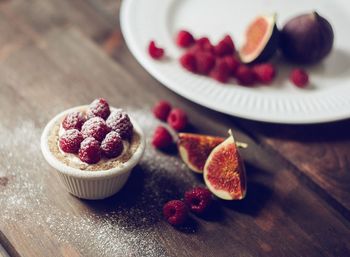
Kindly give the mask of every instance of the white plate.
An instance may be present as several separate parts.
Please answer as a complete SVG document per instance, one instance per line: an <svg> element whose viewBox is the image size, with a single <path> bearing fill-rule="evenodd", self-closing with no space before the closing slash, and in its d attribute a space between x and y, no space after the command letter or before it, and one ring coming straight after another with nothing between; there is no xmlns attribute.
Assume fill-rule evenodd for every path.
<svg viewBox="0 0 350 257"><path fill-rule="evenodd" d="M167 87L179 94L199 104L224 113L254 120L283 123L317 123L350 118L350 36L349 32L350 18L350 0L296 0L292 1L270 0L129 0L123 0L121 10L121 26L124 37L131 51L144 68ZM236 44L241 45L246 26L258 15L276 12L279 16L278 25L284 24L286 20L298 14L312 11L315 10L330 21L335 31L335 46L330 56L322 63L314 67L308 68L312 83L308 89L299 89L292 85L287 79L291 66L282 62L277 65L279 73L274 85L249 88L232 84L224 85L206 77L192 74L184 70L178 63L178 59L183 51L175 45L174 40L177 31L181 29L188 29L197 37L206 35L215 42L226 33L230 33L233 37ZM161 61L156 61L150 58L147 51L147 47L151 39L155 39L157 43L165 48L168 57Z"/></svg>

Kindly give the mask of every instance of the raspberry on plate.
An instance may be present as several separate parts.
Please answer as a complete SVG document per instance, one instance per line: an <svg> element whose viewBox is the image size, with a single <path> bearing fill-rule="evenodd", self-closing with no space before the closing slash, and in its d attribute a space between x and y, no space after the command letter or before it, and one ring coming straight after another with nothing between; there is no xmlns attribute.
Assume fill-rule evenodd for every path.
<svg viewBox="0 0 350 257"><path fill-rule="evenodd" d="M262 64L258 64L253 66L253 68L252 68L256 78L260 83L265 84L270 84L274 79L276 75L276 70L274 66L272 64L268 63L264 63Z"/></svg>
<svg viewBox="0 0 350 257"><path fill-rule="evenodd" d="M105 120L100 117L93 117L85 122L82 127L81 131L84 138L91 137L93 137L100 142L103 140L106 135L110 130L107 125Z"/></svg>
<svg viewBox="0 0 350 257"><path fill-rule="evenodd" d="M174 129L177 131L180 131L186 128L188 121L187 115L186 114L182 109L178 108L173 108L175 109L172 109L167 119L167 123Z"/></svg>
<svg viewBox="0 0 350 257"><path fill-rule="evenodd" d="M59 139L59 145L62 151L66 152L67 153L77 153L80 147L80 145L84 138L83 137L81 133L76 129L68 129L70 130L66 130Z"/></svg>
<svg viewBox="0 0 350 257"><path fill-rule="evenodd" d="M237 80L240 85L248 86L252 86L255 82L255 78L256 79L253 71L252 70L252 69L245 65L240 65L237 70L236 75Z"/></svg>
<svg viewBox="0 0 350 257"><path fill-rule="evenodd" d="M309 82L309 78L308 75L305 70L299 68L294 68L290 74L290 81L295 85L300 88L303 88L307 86Z"/></svg>
<svg viewBox="0 0 350 257"><path fill-rule="evenodd" d="M100 117L105 120L109 116L110 112L109 104L108 103L105 99L101 98L97 99L96 99L89 105L87 113L87 117L90 118L96 117Z"/></svg>
<svg viewBox="0 0 350 257"><path fill-rule="evenodd" d="M166 149L172 145L173 143L173 139L171 135L168 130L164 127L162 126L158 126L155 131L153 135L152 141L152 145L157 148L160 149Z"/></svg>
<svg viewBox="0 0 350 257"><path fill-rule="evenodd" d="M162 58L164 56L164 52L165 52L163 48L157 47L155 41L150 41L148 48L148 50L149 54L152 58L157 60Z"/></svg>
<svg viewBox="0 0 350 257"><path fill-rule="evenodd" d="M86 119L86 118L82 112L76 111L74 111L67 114L62 123L62 127L66 130L71 129L76 129L80 131L83 124L85 123Z"/></svg>
<svg viewBox="0 0 350 257"><path fill-rule="evenodd" d="M132 138L133 132L133 126L127 113L122 110L123 109L119 109L111 113L106 122L108 127L112 130L117 132L123 140L129 140Z"/></svg>
<svg viewBox="0 0 350 257"><path fill-rule="evenodd" d="M195 42L195 40L193 36L190 32L183 30L182 30L178 32L176 40L176 43L179 47L186 48L194 44Z"/></svg>
<svg viewBox="0 0 350 257"><path fill-rule="evenodd" d="M155 117L163 121L167 121L166 120L171 110L171 106L170 103L164 100L160 100L153 108L153 113Z"/></svg>
<svg viewBox="0 0 350 257"><path fill-rule="evenodd" d="M105 156L108 158L114 158L118 156L122 153L123 149L123 143L121 138L117 132L113 131L112 131L108 133L104 139L101 144L101 150L104 156Z"/></svg>
<svg viewBox="0 0 350 257"><path fill-rule="evenodd" d="M197 67L197 71L199 74L208 75L215 65L215 57L212 53L203 51L197 51L199 52L195 53Z"/></svg>
<svg viewBox="0 0 350 257"><path fill-rule="evenodd" d="M228 56L223 57L224 63L225 61L229 70L229 72L231 76L235 76L236 73L239 66L240 66L240 62L235 56L232 55Z"/></svg>
<svg viewBox="0 0 350 257"><path fill-rule="evenodd" d="M182 67L191 72L195 73L197 70L197 66L195 54L190 52L187 52L180 57L179 61L182 66Z"/></svg>
<svg viewBox="0 0 350 257"><path fill-rule="evenodd" d="M212 194L208 189L200 187L197 187L192 189L185 192L184 200L187 205L192 212L199 214L204 213L207 209L211 203L212 199Z"/></svg>
<svg viewBox="0 0 350 257"><path fill-rule="evenodd" d="M90 164L94 164L100 161L101 157L100 143L94 138L92 137L86 137L81 143L80 148L78 153L80 160L86 163Z"/></svg>
<svg viewBox="0 0 350 257"><path fill-rule="evenodd" d="M198 39L197 39L195 44L191 50L193 52L199 51L203 51L207 52L214 53L214 47L210 41L207 37L202 37Z"/></svg>
<svg viewBox="0 0 350 257"><path fill-rule="evenodd" d="M226 83L229 79L230 75L230 70L228 65L224 59L217 59L216 62L214 69L211 71L210 76L211 77L216 80L222 83Z"/></svg>
<svg viewBox="0 0 350 257"><path fill-rule="evenodd" d="M231 55L233 55L235 51L235 47L232 38L228 35L227 35L214 47L215 53L216 55L220 57Z"/></svg>
<svg viewBox="0 0 350 257"><path fill-rule="evenodd" d="M185 203L183 201L179 200L171 200L164 205L163 210L163 214L167 221L172 225L179 225L183 224L186 220L188 215L188 210Z"/></svg>

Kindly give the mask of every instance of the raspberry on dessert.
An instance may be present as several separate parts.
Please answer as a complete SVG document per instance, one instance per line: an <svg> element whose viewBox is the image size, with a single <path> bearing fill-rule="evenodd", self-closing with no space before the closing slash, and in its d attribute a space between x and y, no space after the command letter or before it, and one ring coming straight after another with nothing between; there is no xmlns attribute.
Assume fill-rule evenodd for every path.
<svg viewBox="0 0 350 257"><path fill-rule="evenodd" d="M228 56L223 57L223 59L226 63L229 69L229 72L231 76L235 76L237 70L240 65L240 61L234 56L232 55Z"/></svg>
<svg viewBox="0 0 350 257"><path fill-rule="evenodd" d="M163 57L164 56L164 52L165 52L163 48L161 48L157 47L155 41L151 40L149 44L148 49L149 54L152 58L157 60Z"/></svg>
<svg viewBox="0 0 350 257"><path fill-rule="evenodd" d="M172 225L179 225L183 224L186 220L188 215L188 210L185 203L183 201L179 200L171 200L164 205L163 210L163 214L167 221Z"/></svg>
<svg viewBox="0 0 350 257"><path fill-rule="evenodd" d="M167 121L166 120L171 110L171 106L170 103L164 100L160 100L153 108L153 113L155 117L163 121Z"/></svg>
<svg viewBox="0 0 350 257"><path fill-rule="evenodd" d="M222 83L226 83L228 80L230 76L230 71L229 67L224 59L217 59L216 62L214 69L211 71L210 76L211 77L216 80Z"/></svg>
<svg viewBox="0 0 350 257"><path fill-rule="evenodd" d="M198 39L197 39L195 44L191 51L195 52L198 51L204 51L212 53L214 53L214 47L210 41L207 37L202 37Z"/></svg>
<svg viewBox="0 0 350 257"><path fill-rule="evenodd" d="M179 61L182 66L182 67L191 72L195 73L197 70L197 66L195 54L191 53L192 52L187 52L181 56Z"/></svg>
<svg viewBox="0 0 350 257"><path fill-rule="evenodd" d="M123 140L129 140L132 138L133 132L133 126L127 113L125 112L121 109L120 109L111 113L106 122L108 127L112 130L117 132Z"/></svg>
<svg viewBox="0 0 350 257"><path fill-rule="evenodd" d="M84 138L91 137L93 137L100 142L103 140L106 135L110 130L107 125L105 120L100 117L93 117L85 122L82 127L81 131Z"/></svg>
<svg viewBox="0 0 350 257"><path fill-rule="evenodd" d="M77 153L80 147L80 145L83 140L84 139L82 134L76 129L69 129L64 132L59 139L59 145L62 150L63 151L67 153Z"/></svg>
<svg viewBox="0 0 350 257"><path fill-rule="evenodd" d="M152 145L157 148L160 149L166 149L172 145L173 143L173 139L171 135L168 130L164 127L162 126L158 126L155 131L153 135L152 141Z"/></svg>
<svg viewBox="0 0 350 257"><path fill-rule="evenodd" d="M62 127L66 130L72 129L76 129L80 131L83 124L85 123L86 119L86 118L82 112L76 111L74 111L67 114L62 123Z"/></svg>
<svg viewBox="0 0 350 257"><path fill-rule="evenodd" d="M194 44L195 42L195 40L193 36L190 32L183 30L182 30L178 32L176 40L176 43L179 47L186 48Z"/></svg>
<svg viewBox="0 0 350 257"><path fill-rule="evenodd" d="M87 117L90 118L96 117L100 117L105 120L106 119L107 119L110 113L110 110L108 102L104 99L102 98L98 98L100 99L96 99L89 105L87 113Z"/></svg>
<svg viewBox="0 0 350 257"><path fill-rule="evenodd" d="M293 83L298 87L303 88L307 86L309 82L309 78L308 75L305 70L299 68L294 68L290 74L290 81Z"/></svg>
<svg viewBox="0 0 350 257"><path fill-rule="evenodd" d="M276 75L276 70L274 66L272 64L268 63L262 63L264 64L260 64L254 65L252 69L254 73L256 78L260 83L265 84L270 84L274 79Z"/></svg>
<svg viewBox="0 0 350 257"><path fill-rule="evenodd" d="M86 137L81 143L80 148L78 153L80 160L84 162L89 164L93 164L99 162L101 158L101 155L100 144L95 138L91 137Z"/></svg>
<svg viewBox="0 0 350 257"><path fill-rule="evenodd" d="M240 65L237 70L236 72L236 76L237 80L240 85L248 86L252 86L255 82L255 76L252 70L252 69L245 65Z"/></svg>
<svg viewBox="0 0 350 257"><path fill-rule="evenodd" d="M180 131L186 128L188 121L186 113L181 109L179 108L176 108L172 109L168 117L167 122L171 127L177 131Z"/></svg>
<svg viewBox="0 0 350 257"><path fill-rule="evenodd" d="M200 214L205 212L209 206L212 200L212 194L208 189L200 187L197 187L192 189L185 192L184 200L187 205L191 211L195 213Z"/></svg>
<svg viewBox="0 0 350 257"><path fill-rule="evenodd" d="M221 57L229 55L233 55L235 50L235 47L232 38L228 35L227 35L214 47L215 53L217 56Z"/></svg>
<svg viewBox="0 0 350 257"><path fill-rule="evenodd" d="M197 66L197 71L199 74L208 75L215 65L215 57L212 53L203 51L199 51L195 54Z"/></svg>
<svg viewBox="0 0 350 257"><path fill-rule="evenodd" d="M123 148L123 143L121 138L117 132L113 131L112 131L108 133L104 139L101 144L101 148L102 154L108 158L114 158L118 156L122 153L124 146Z"/></svg>

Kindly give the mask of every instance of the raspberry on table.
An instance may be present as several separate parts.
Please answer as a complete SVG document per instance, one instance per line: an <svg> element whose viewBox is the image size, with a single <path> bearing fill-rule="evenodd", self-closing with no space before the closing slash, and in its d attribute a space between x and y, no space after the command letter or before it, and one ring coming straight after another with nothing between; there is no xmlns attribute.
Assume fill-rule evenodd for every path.
<svg viewBox="0 0 350 257"><path fill-rule="evenodd" d="M265 84L270 84L274 79L276 75L276 70L274 66L270 63L265 63L261 64L258 64L253 66L253 68L252 68L256 78L260 83Z"/></svg>
<svg viewBox="0 0 350 257"><path fill-rule="evenodd" d="M82 161L89 164L94 164L100 161L101 157L100 143L94 138L92 137L86 137L81 143L78 155L81 161Z"/></svg>
<svg viewBox="0 0 350 257"><path fill-rule="evenodd" d="M133 132L133 126L127 113L122 110L123 109L119 109L111 113L106 122L108 127L112 130L117 132L123 140L129 140L132 138Z"/></svg>
<svg viewBox="0 0 350 257"><path fill-rule="evenodd" d="M96 99L89 105L87 113L87 117L90 118L96 117L100 117L105 120L109 116L110 112L109 104L108 103L105 99L101 98L97 99Z"/></svg>
<svg viewBox="0 0 350 257"><path fill-rule="evenodd" d="M239 84L241 85L248 86L252 86L255 82L256 79L252 69L245 65L240 65L237 70L236 73L236 78Z"/></svg>
<svg viewBox="0 0 350 257"><path fill-rule="evenodd" d="M163 48L157 47L155 41L151 40L149 44L148 49L149 54L152 58L157 60L162 58L163 57L165 52Z"/></svg>
<svg viewBox="0 0 350 257"><path fill-rule="evenodd" d="M158 126L155 131L153 135L152 141L152 145L157 148L160 149L166 149L172 145L173 143L173 139L171 135L168 130L164 127L162 126Z"/></svg>
<svg viewBox="0 0 350 257"><path fill-rule="evenodd" d="M192 34L189 32L185 30L182 30L178 32L176 40L176 43L179 47L186 48L194 44L195 42L195 40Z"/></svg>
<svg viewBox="0 0 350 257"><path fill-rule="evenodd" d="M212 53L203 51L197 51L199 52L195 53L197 67L197 71L199 74L208 75L215 65L215 57Z"/></svg>
<svg viewBox="0 0 350 257"><path fill-rule="evenodd" d="M200 187L197 187L192 189L185 192L184 200L187 205L192 212L199 214L204 213L208 208L212 201L212 194L208 189Z"/></svg>
<svg viewBox="0 0 350 257"><path fill-rule="evenodd" d="M300 88L303 88L307 86L309 82L309 78L308 75L305 70L299 68L294 68L290 74L290 81L295 85Z"/></svg>
<svg viewBox="0 0 350 257"><path fill-rule="evenodd" d="M227 65L229 70L229 72L231 76L235 76L236 73L239 66L240 66L240 62L235 56L231 55L230 56L226 56L222 58Z"/></svg>
<svg viewBox="0 0 350 257"><path fill-rule="evenodd" d="M91 137L93 137L100 142L103 140L106 135L110 130L107 125L105 120L100 117L93 117L85 122L82 127L81 131L84 138Z"/></svg>
<svg viewBox="0 0 350 257"><path fill-rule="evenodd" d="M179 61L182 66L182 67L191 72L195 73L197 70L197 66L195 54L190 52L186 52L180 57Z"/></svg>
<svg viewBox="0 0 350 257"><path fill-rule="evenodd" d="M231 55L233 55L235 51L235 46L232 39L229 35L227 35L214 47L215 53L216 55L220 57Z"/></svg>
<svg viewBox="0 0 350 257"><path fill-rule="evenodd" d="M124 147L123 144L122 140L118 133L114 131L112 131L108 133L104 139L101 144L101 148L102 154L108 158L114 158L118 156L122 153Z"/></svg>
<svg viewBox="0 0 350 257"><path fill-rule="evenodd" d="M73 111L66 115L66 116L62 122L62 127L66 130L72 129L76 129L80 131L83 124L85 123L86 119L85 115L81 112L77 111Z"/></svg>
<svg viewBox="0 0 350 257"><path fill-rule="evenodd" d="M82 134L76 129L69 129L64 132L59 139L59 145L62 150L63 151L67 153L78 153L78 151L80 147L80 145L83 140L84 139Z"/></svg>
<svg viewBox="0 0 350 257"><path fill-rule="evenodd" d="M230 71L229 67L225 61L224 59L217 59L216 62L214 69L211 71L210 76L211 77L216 80L222 83L226 83L229 79L230 75Z"/></svg>
<svg viewBox="0 0 350 257"><path fill-rule="evenodd" d="M177 131L180 131L186 128L188 121L187 115L186 114L182 109L178 108L173 108L175 109L172 109L167 119L167 123L174 129Z"/></svg>
<svg viewBox="0 0 350 257"><path fill-rule="evenodd" d="M172 225L179 225L183 224L186 220L188 216L188 210L185 203L183 201L179 200L171 200L164 205L163 210L163 214L166 220Z"/></svg>
<svg viewBox="0 0 350 257"><path fill-rule="evenodd" d="M167 121L166 120L170 112L172 107L171 107L170 103L164 100L160 100L153 108L153 113L155 117L163 121Z"/></svg>

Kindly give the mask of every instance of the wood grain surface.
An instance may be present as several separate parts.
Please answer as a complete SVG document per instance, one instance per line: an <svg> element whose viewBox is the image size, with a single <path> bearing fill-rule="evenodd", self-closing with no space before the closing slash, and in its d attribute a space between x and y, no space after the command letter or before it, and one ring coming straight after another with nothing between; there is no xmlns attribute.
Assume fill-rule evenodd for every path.
<svg viewBox="0 0 350 257"><path fill-rule="evenodd" d="M192 103L168 90L146 73L129 52L121 35L118 20L119 1L95 0L6 0L0 2L0 142L0 242L11 256L233 256L350 256L350 158L349 121L321 125L301 126L274 125L249 121L217 113ZM106 97L112 105L124 108L140 122L147 135L148 143L144 158L133 172L124 189L113 197L100 201L82 201L68 194L50 166L44 161L39 148L40 133L47 122L57 113L70 107L88 103L98 97ZM175 229L162 219L161 208L166 201L182 197L184 191L195 185L203 185L202 178L190 172L181 162L175 153L156 152L149 143L152 132L159 122L154 119L150 111L153 104L162 97L188 111L193 132L225 136L228 128L232 128L238 140L248 143L249 147L242 152L247 167L248 191L247 198L239 202L216 201L210 213L204 216L194 216L182 227Z"/></svg>

